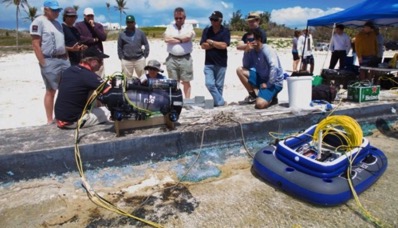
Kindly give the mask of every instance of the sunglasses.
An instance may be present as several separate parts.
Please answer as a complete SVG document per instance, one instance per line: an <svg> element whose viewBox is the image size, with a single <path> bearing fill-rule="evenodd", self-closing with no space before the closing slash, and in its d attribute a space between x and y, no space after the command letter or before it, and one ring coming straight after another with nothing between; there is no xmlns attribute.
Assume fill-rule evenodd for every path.
<svg viewBox="0 0 398 228"><path fill-rule="evenodd" d="M77 18L77 16L75 15L67 15L64 17L73 18Z"/></svg>
<svg viewBox="0 0 398 228"><path fill-rule="evenodd" d="M210 18L210 21L215 22L219 21L219 19Z"/></svg>
<svg viewBox="0 0 398 228"><path fill-rule="evenodd" d="M185 18L181 17L176 17L173 19L178 20L183 20Z"/></svg>
<svg viewBox="0 0 398 228"><path fill-rule="evenodd" d="M248 43L249 42L251 42L255 41L255 38L247 38Z"/></svg>

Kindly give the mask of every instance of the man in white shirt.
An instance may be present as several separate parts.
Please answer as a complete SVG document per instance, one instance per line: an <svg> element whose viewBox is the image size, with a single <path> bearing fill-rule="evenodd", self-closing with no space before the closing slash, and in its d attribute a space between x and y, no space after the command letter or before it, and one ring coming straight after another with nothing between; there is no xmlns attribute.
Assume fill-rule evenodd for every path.
<svg viewBox="0 0 398 228"><path fill-rule="evenodd" d="M339 69L343 69L345 66L346 58L351 48L351 41L349 37L344 31L345 26L341 24L337 24L335 28L335 32L332 37L331 42L331 44L329 49L332 53L330 62L329 69L334 69L338 61L339 61Z"/></svg>
<svg viewBox="0 0 398 228"><path fill-rule="evenodd" d="M56 0L46 0L43 5L44 7L44 14L36 18L30 25L30 33L32 40L32 46L40 67L42 77L45 84L46 90L44 98L44 103L47 120L47 124L51 124L54 123L53 113L54 107L54 99L58 86L62 72L70 66L65 45L63 29L62 25L56 20L58 18L59 14L62 9Z"/></svg>
<svg viewBox="0 0 398 228"><path fill-rule="evenodd" d="M300 56L301 54L302 60L302 66L301 70L303 71L307 71L307 67L308 63L310 65L310 69L309 73L313 74L314 68L314 58L312 52L314 48L314 44L312 36L309 32L308 29L303 29L303 34L299 37L298 44L298 52Z"/></svg>
<svg viewBox="0 0 398 228"><path fill-rule="evenodd" d="M190 98L191 92L191 87L190 83L193 79L193 64L191 54L193 46L192 41L195 37L195 33L192 24L185 24L186 15L184 9L178 6L174 11L174 15L175 23L168 25L164 34L164 38L167 45L167 51L169 55L166 59L166 66L169 78L174 79L182 83L184 92L185 98Z"/></svg>

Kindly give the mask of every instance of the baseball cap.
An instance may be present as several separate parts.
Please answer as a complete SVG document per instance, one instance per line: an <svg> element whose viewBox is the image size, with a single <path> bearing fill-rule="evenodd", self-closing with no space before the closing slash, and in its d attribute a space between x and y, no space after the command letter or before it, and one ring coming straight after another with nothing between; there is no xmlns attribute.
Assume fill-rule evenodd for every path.
<svg viewBox="0 0 398 228"><path fill-rule="evenodd" d="M85 8L84 11L84 15L95 15L94 12L95 11L91 8Z"/></svg>
<svg viewBox="0 0 398 228"><path fill-rule="evenodd" d="M66 7L64 10L64 16L77 16L76 10L72 7Z"/></svg>
<svg viewBox="0 0 398 228"><path fill-rule="evenodd" d="M247 21L252 21L250 20L260 19L260 14L256 12L253 12L249 13L249 14L246 20Z"/></svg>
<svg viewBox="0 0 398 228"><path fill-rule="evenodd" d="M43 6L49 8L53 10L62 10L62 9L59 5L58 1L54 0L45 0Z"/></svg>
<svg viewBox="0 0 398 228"><path fill-rule="evenodd" d="M218 19L219 20L223 18L223 14L219 11L215 11L210 15L209 19Z"/></svg>
<svg viewBox="0 0 398 228"><path fill-rule="evenodd" d="M135 22L135 17L133 15L130 15L126 16L126 22Z"/></svg>
<svg viewBox="0 0 398 228"><path fill-rule="evenodd" d="M88 48L83 52L83 58L92 57L96 57L101 59L108 58L109 58L109 55L104 54L103 52L96 47L94 46L92 46Z"/></svg>
<svg viewBox="0 0 398 228"><path fill-rule="evenodd" d="M161 72L165 72L160 68L161 66L160 62L159 62L156 60L149 60L147 64L144 69L144 70L148 70L150 68L154 68Z"/></svg>

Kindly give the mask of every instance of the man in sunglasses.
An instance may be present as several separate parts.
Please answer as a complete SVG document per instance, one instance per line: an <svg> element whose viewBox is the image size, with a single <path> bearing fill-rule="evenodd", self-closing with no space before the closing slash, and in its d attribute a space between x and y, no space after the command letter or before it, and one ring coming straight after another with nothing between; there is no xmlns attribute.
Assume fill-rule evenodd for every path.
<svg viewBox="0 0 398 228"><path fill-rule="evenodd" d="M266 32L262 29L260 27L261 18L259 13L255 12L250 12L246 20L248 24L249 30L249 32L258 31L261 33L262 41L263 44L267 43L267 39ZM245 50L245 49L247 45L247 37L248 33L245 33L242 37L241 41L238 42L237 47L238 50Z"/></svg>
<svg viewBox="0 0 398 228"><path fill-rule="evenodd" d="M64 31L66 50L68 51L69 59L71 65L78 65L81 59L81 51L86 50L87 46L81 43L80 37L80 33L78 31L74 26L75 22L76 22L77 16L76 10L72 7L68 7L64 9L63 18L63 33Z"/></svg>
<svg viewBox="0 0 398 228"><path fill-rule="evenodd" d="M191 54L193 47L192 41L195 37L195 33L192 24L186 24L185 22L186 16L185 11L182 7L177 7L174 11L174 15L175 23L168 25L164 34L164 39L167 44L167 51L169 55L166 59L166 66L169 78L176 80L182 83L185 98L190 98L191 94L191 87L190 83L193 79L193 63L192 59Z"/></svg>
<svg viewBox="0 0 398 228"><path fill-rule="evenodd" d="M63 71L70 66L68 59L68 55L66 51L63 30L61 24L56 19L58 18L59 14L62 9L56 0L46 0L43 5L44 7L44 14L36 18L30 25L30 33L32 40L32 46L40 67L41 73L46 89L44 97L44 104L47 120L47 124L51 124L54 122L53 115L55 94L58 88L58 85L62 71Z"/></svg>
<svg viewBox="0 0 398 228"><path fill-rule="evenodd" d="M227 68L227 48L230 44L230 31L222 25L223 16L220 11L214 11L209 18L211 22L211 26L204 29L200 43L202 49L204 49L206 53L205 56L205 65L204 69L205 79L205 84L208 90L212 96L214 101L214 106L224 106L226 103L223 97L223 91L226 68Z"/></svg>
<svg viewBox="0 0 398 228"><path fill-rule="evenodd" d="M55 115L57 122L57 126L62 129L72 129L77 127L77 123L86 105L88 98L92 91L97 89L104 81L95 73L103 64L103 59L110 57L103 53L96 47L90 47L83 52L83 57L79 65L72 66L63 72L59 87L59 93L55 105ZM90 112L85 114L83 118L85 122L84 127L91 126L107 122L110 116L110 111L104 106L92 108ZM101 92L106 93L111 87L106 84Z"/></svg>
<svg viewBox="0 0 398 228"><path fill-rule="evenodd" d="M276 51L266 44L262 44L262 37L260 31L254 31L248 34L249 39L253 41L248 41L246 49L243 58L243 67L239 67L237 70L237 74L243 85L249 93L249 97L245 99L249 103L255 103L255 109L263 109L278 103L277 98L277 94L282 90L284 77L285 76L278 56L277 55ZM254 93L256 88L258 90L258 94Z"/></svg>

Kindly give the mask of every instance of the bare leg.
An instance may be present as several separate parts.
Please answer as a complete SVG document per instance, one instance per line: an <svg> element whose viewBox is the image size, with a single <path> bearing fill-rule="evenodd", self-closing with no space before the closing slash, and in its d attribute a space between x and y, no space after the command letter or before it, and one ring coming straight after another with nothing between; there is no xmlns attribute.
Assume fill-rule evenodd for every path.
<svg viewBox="0 0 398 228"><path fill-rule="evenodd" d="M249 75L249 71L246 69L242 67L238 67L236 70L236 72L241 82L248 92L253 92L254 90L254 88L250 85L248 81Z"/></svg>
<svg viewBox="0 0 398 228"><path fill-rule="evenodd" d="M44 98L44 103L47 120L47 123L52 123L54 119L53 118L54 100L55 95L56 91L52 89L48 89L50 90L46 90Z"/></svg>
<svg viewBox="0 0 398 228"><path fill-rule="evenodd" d="M189 81L182 81L183 87L185 98L189 99L191 95L191 86Z"/></svg>
<svg viewBox="0 0 398 228"><path fill-rule="evenodd" d="M314 64L310 64L310 73L313 74L314 68Z"/></svg>

